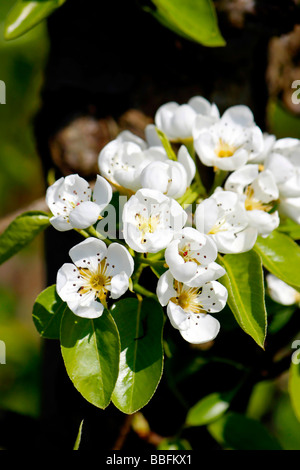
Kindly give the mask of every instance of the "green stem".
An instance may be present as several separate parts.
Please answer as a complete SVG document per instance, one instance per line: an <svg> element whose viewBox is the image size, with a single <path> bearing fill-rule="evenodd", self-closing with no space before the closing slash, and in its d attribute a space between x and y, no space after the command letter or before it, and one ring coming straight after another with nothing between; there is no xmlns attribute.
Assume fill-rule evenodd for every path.
<svg viewBox="0 0 300 470"><path fill-rule="evenodd" d="M87 232L87 231L80 229L78 229L74 228L74 230L85 238L89 238L90 236Z"/></svg>
<svg viewBox="0 0 300 470"><path fill-rule="evenodd" d="M213 193L217 187L222 186L222 185L226 178L228 174L228 171L224 171L219 169L217 169L215 173L214 180L213 184L210 190L209 195L213 194Z"/></svg>
<svg viewBox="0 0 300 470"><path fill-rule="evenodd" d="M155 294L142 286L140 284L136 283L132 285L135 292L149 298L152 298L157 300L157 298L156 294Z"/></svg>

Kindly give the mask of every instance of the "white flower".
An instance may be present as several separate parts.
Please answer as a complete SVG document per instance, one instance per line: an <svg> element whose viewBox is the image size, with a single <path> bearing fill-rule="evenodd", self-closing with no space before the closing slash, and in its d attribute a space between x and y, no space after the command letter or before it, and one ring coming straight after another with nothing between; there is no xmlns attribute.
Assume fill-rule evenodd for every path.
<svg viewBox="0 0 300 470"><path fill-rule="evenodd" d="M263 133L263 148L261 152L257 154L251 154L248 161L252 163L256 163L263 164L272 151L276 140L275 136L267 133Z"/></svg>
<svg viewBox="0 0 300 470"><path fill-rule="evenodd" d="M233 171L245 165L250 158L254 158L263 151L264 144L262 131L255 125L252 112L245 106L233 106L224 113L221 119L209 127L203 125L195 126L193 132L195 149L202 163L207 166L211 166L226 171Z"/></svg>
<svg viewBox="0 0 300 470"><path fill-rule="evenodd" d="M180 105L175 102L170 102L163 105L158 109L155 115L155 124L167 137L170 141L183 141L192 138L192 131L196 118L198 115L211 125L214 122L219 118L219 111L215 104L210 104L205 98L198 96L191 98L187 104Z"/></svg>
<svg viewBox="0 0 300 470"><path fill-rule="evenodd" d="M141 189L134 194L124 206L122 215L124 236L126 243L134 250L138 252L146 252L155 253L165 248L171 241L173 237L174 231L179 230L183 227L187 219L187 214L175 200L164 195L158 191L150 189Z"/></svg>
<svg viewBox="0 0 300 470"><path fill-rule="evenodd" d="M141 188L140 176L143 169L150 163L154 161L164 161L168 160L168 156L162 146L157 146L148 148L146 142L129 131L122 131L116 139L108 143L100 152L98 161L100 173L117 188L125 188L134 192Z"/></svg>
<svg viewBox="0 0 300 470"><path fill-rule="evenodd" d="M290 218L297 223L300 224L300 197L293 197L287 198L281 197L279 201L279 204L278 209L280 213L281 214Z"/></svg>
<svg viewBox="0 0 300 470"><path fill-rule="evenodd" d="M110 185L105 179L98 175L96 181L93 192L93 200L91 200L92 192L90 185L86 180L76 174L61 178L48 188L46 192L46 201L53 215L49 222L59 231L66 231L74 228L81 229L87 228L97 222L100 214L109 203L112 197L112 189Z"/></svg>
<svg viewBox="0 0 300 470"><path fill-rule="evenodd" d="M169 269L160 277L157 287L157 296L162 306L167 306L167 313L171 323L174 328L178 329L183 338L190 343L198 344L205 343L214 339L219 332L220 326L219 322L208 313L217 313L222 310L226 304L228 295L226 288L217 281L207 282L203 286L195 287L190 287L174 279Z"/></svg>
<svg viewBox="0 0 300 470"><path fill-rule="evenodd" d="M218 251L216 246L209 236L205 235L190 227L186 227L180 231L175 233L173 241L167 247L165 253L165 259L171 273L176 280L184 283L191 287L196 287L210 281L215 280L224 275L225 271L221 266L214 262L217 256Z"/></svg>
<svg viewBox="0 0 300 470"><path fill-rule="evenodd" d="M59 296L65 301L72 312L80 317L91 318L96 318L102 315L108 295L115 300L125 293L128 288L130 278L133 272L134 266L133 260L127 249L123 246L117 243L112 243L107 247L103 241L93 238L89 238L70 249L69 254L74 264L66 263L60 268L57 274L57 281L56 288Z"/></svg>
<svg viewBox="0 0 300 470"><path fill-rule="evenodd" d="M225 190L235 191L242 196L247 213L249 225L257 229L259 234L263 236L269 235L272 231L278 227L280 221L277 211L269 213L274 207L279 196L279 192L273 175L269 170L259 171L259 165L249 164L234 172L229 176L225 184Z"/></svg>
<svg viewBox="0 0 300 470"><path fill-rule="evenodd" d="M206 199L198 205L195 214L195 222L197 230L210 236L217 246L219 252L224 253L240 253L248 251L253 248L257 238L257 229L249 226L248 218L242 197L233 191L224 191L220 188L217 188L213 195Z"/></svg>
<svg viewBox="0 0 300 470"><path fill-rule="evenodd" d="M191 184L196 172L196 167L185 146L181 146L178 153L177 161L170 160L160 161L154 161L146 166L141 173L140 177L141 187L151 189L155 189L170 197L177 199L184 195L187 189Z"/></svg>
<svg viewBox="0 0 300 470"><path fill-rule="evenodd" d="M274 301L279 303L283 305L292 305L300 302L300 293L290 286L272 274L267 274L266 278L268 290L270 296Z"/></svg>
<svg viewBox="0 0 300 470"><path fill-rule="evenodd" d="M273 151L266 160L265 164L265 168L269 169L273 174L279 189L280 197L290 198L291 197L300 197L300 140L291 138L278 139L273 147Z"/></svg>

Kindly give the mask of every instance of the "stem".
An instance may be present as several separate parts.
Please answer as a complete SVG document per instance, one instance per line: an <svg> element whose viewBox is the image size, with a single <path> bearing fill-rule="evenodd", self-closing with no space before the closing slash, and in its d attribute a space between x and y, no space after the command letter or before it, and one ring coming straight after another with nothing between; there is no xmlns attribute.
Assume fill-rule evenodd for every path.
<svg viewBox="0 0 300 470"><path fill-rule="evenodd" d="M209 195L213 194L213 193L217 187L222 186L222 185L226 178L228 174L228 171L225 171L218 169L215 171L215 175L213 184L210 190Z"/></svg>
<svg viewBox="0 0 300 470"><path fill-rule="evenodd" d="M142 286L140 284L136 283L132 285L135 292L149 298L153 298L153 299L157 300L157 298L156 294L155 294Z"/></svg>
<svg viewBox="0 0 300 470"><path fill-rule="evenodd" d="M85 238L89 238L91 236L87 233L88 232L82 229L78 229L74 228L74 230Z"/></svg>

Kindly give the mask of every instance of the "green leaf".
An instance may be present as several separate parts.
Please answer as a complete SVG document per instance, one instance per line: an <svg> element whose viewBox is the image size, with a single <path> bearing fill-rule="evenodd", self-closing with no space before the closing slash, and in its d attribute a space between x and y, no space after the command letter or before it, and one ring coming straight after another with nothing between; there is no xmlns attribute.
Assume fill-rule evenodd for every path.
<svg viewBox="0 0 300 470"><path fill-rule="evenodd" d="M228 413L208 426L209 431L216 441L226 448L237 450L281 450L281 446L274 437L269 434L262 424L258 421L248 418L243 415L236 413Z"/></svg>
<svg viewBox="0 0 300 470"><path fill-rule="evenodd" d="M4 36L6 40L12 40L24 34L50 15L58 8L65 3L66 0L41 0L33 1L19 0L13 7L6 18Z"/></svg>
<svg viewBox="0 0 300 470"><path fill-rule="evenodd" d="M291 286L298 290L300 289L300 272L299 268L300 262L300 248L289 236L274 230L267 238L258 237L257 241L254 247L255 250L261 257L263 264L267 270Z"/></svg>
<svg viewBox="0 0 300 470"><path fill-rule="evenodd" d="M177 158L175 153L172 147L170 142L164 133L164 132L157 128L156 127L156 131L162 143L168 157L170 159L174 161L177 161Z"/></svg>
<svg viewBox="0 0 300 470"><path fill-rule="evenodd" d="M287 219L283 221L281 219L281 222L277 230L288 235L293 239L296 240L300 240L300 225L290 219L287 218Z"/></svg>
<svg viewBox="0 0 300 470"><path fill-rule="evenodd" d="M291 362L289 373L289 393L291 400L292 407L297 418L300 422L300 369L299 350L296 350L293 354L292 358L293 362ZM299 344L300 346L300 341Z"/></svg>
<svg viewBox="0 0 300 470"><path fill-rule="evenodd" d="M206 425L217 419L225 413L229 407L232 396L232 394L217 393L213 393L208 395L202 399L195 405L190 409L187 415L186 422L186 426L199 426Z"/></svg>
<svg viewBox="0 0 300 470"><path fill-rule="evenodd" d="M204 45L212 47L223 46L226 44L224 39L221 34L218 27L217 18L214 6L212 0L185 0L183 3L182 0L152 0L158 10L157 15L158 19L169 28L176 32L179 30L183 35Z"/></svg>
<svg viewBox="0 0 300 470"><path fill-rule="evenodd" d="M52 285L39 294L33 307L33 320L37 330L42 337L50 339L60 339L60 327L62 316L68 308L66 303L61 300L56 291L56 285Z"/></svg>
<svg viewBox="0 0 300 470"><path fill-rule="evenodd" d="M162 341L163 319L163 311L157 301L150 299L145 299L140 302L136 299L132 298L128 298L117 302L111 310L119 331L121 343L120 370L112 400L116 407L128 414L133 413L147 404L153 395L157 387L161 377L163 368L163 346Z"/></svg>
<svg viewBox="0 0 300 470"><path fill-rule="evenodd" d="M164 439L163 439L159 445L158 444L157 450L167 450L171 451L182 450L192 450L192 448L188 441L184 439L174 439L166 438Z"/></svg>
<svg viewBox="0 0 300 470"><path fill-rule="evenodd" d="M92 319L88 319L77 317L68 309L62 318L60 339L62 354L67 372L75 387L87 401L98 407L103 409L107 407L110 402L112 393L118 376L119 366L120 345L118 332L114 321L111 315L105 310L100 318Z"/></svg>
<svg viewBox="0 0 300 470"><path fill-rule="evenodd" d="M36 236L50 225L49 219L49 215L46 213L38 211L30 211L24 213L16 218L0 236L0 265L18 252L31 242Z"/></svg>
<svg viewBox="0 0 300 470"><path fill-rule="evenodd" d="M83 421L85 420L82 420L80 424L77 437L74 445L73 450L79 450L79 448L81 440L82 433Z"/></svg>
<svg viewBox="0 0 300 470"><path fill-rule="evenodd" d="M258 345L263 348L266 334L267 322L267 316L265 306L265 299L262 264L259 256L252 250L245 253L237 254L229 254L219 258L219 262L223 265L226 271L226 275L219 280L228 289L228 304L240 327L255 340Z"/></svg>

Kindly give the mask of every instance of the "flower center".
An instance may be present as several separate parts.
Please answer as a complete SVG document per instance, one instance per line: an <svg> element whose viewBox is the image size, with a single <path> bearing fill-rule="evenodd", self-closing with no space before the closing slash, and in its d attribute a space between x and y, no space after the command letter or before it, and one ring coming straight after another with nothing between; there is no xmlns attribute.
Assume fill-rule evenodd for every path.
<svg viewBox="0 0 300 470"><path fill-rule="evenodd" d="M254 195L254 190L250 184L246 189L245 194L246 195L245 206L246 210L250 211L253 210L261 210L267 212L268 212L274 207L275 203L276 202L264 203L256 199Z"/></svg>
<svg viewBox="0 0 300 470"><path fill-rule="evenodd" d="M220 137L219 142L215 149L215 154L220 158L225 158L232 157L236 151L237 149L238 148L226 142L221 138Z"/></svg>
<svg viewBox="0 0 300 470"><path fill-rule="evenodd" d="M79 273L83 281L83 285L79 288L78 293L82 295L83 294L93 293L96 300L97 298L106 306L106 298L109 292L110 288L111 280L112 276L109 275L108 271L108 267L104 258L98 265L97 270L95 271L88 268L79 268Z"/></svg>
<svg viewBox="0 0 300 470"><path fill-rule="evenodd" d="M157 229L159 225L160 221L160 214L149 216L151 217L144 217L140 214L136 214L136 216L135 217L138 223L137 227L141 233L142 237L142 243L146 243L145 235L148 233L154 233Z"/></svg>
<svg viewBox="0 0 300 470"><path fill-rule="evenodd" d="M186 244L186 245L179 249L179 255L183 258L184 262L190 262L190 261L194 262L198 265L200 265L200 262L195 258L192 250L190 244Z"/></svg>
<svg viewBox="0 0 300 470"><path fill-rule="evenodd" d="M226 222L226 218L224 215L224 217L218 220L210 230L208 233L208 235L212 235L216 234L220 232L226 231L227 229L223 227Z"/></svg>
<svg viewBox="0 0 300 470"><path fill-rule="evenodd" d="M199 296L203 290L201 288L197 288L189 287L175 280L174 283L174 287L177 293L176 297L171 298L170 300L177 305L179 305L184 311L197 314L202 313L206 313L203 307L200 303Z"/></svg>

